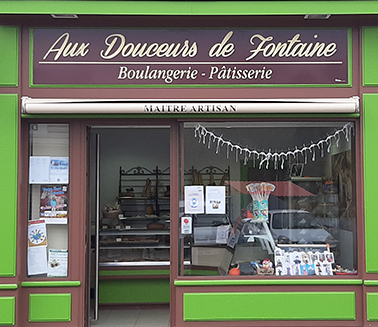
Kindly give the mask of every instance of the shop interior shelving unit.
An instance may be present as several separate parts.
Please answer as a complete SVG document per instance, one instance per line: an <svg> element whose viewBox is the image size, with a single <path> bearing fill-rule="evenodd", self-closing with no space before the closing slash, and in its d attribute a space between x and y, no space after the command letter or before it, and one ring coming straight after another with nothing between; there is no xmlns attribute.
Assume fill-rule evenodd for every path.
<svg viewBox="0 0 378 327"><path fill-rule="evenodd" d="M101 219L100 228L100 266L104 267L163 266L169 266L170 260L170 168L162 169L156 166L153 170L145 167L137 166L126 170L120 167L119 174L119 194L118 199L120 210L111 219L107 214ZM230 188L229 183L229 167L224 170L214 166L208 166L198 170L193 167L185 173L185 185L226 185L227 205L229 211ZM209 227L227 222L223 216L222 221L217 221L218 217L210 214L195 221L194 227ZM189 238L184 247L188 250L185 257L189 259L189 248L195 243L193 239Z"/></svg>
<svg viewBox="0 0 378 327"><path fill-rule="evenodd" d="M101 224L100 233L100 266L154 266L169 265L170 235L170 198L169 194L170 172L169 168L162 170L157 167L152 170L145 167L138 166L125 170L120 166L119 177L119 194L118 199L120 211L112 218L105 214Z"/></svg>

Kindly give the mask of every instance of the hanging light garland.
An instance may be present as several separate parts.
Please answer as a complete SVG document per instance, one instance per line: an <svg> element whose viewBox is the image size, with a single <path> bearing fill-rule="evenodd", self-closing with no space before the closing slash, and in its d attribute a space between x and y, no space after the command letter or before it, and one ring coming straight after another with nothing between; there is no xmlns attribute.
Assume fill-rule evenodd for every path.
<svg viewBox="0 0 378 327"><path fill-rule="evenodd" d="M223 135L219 136L208 130L203 126L197 123L195 129L195 137L199 137L199 144L202 140L203 145L207 143L208 149L210 149L213 142L216 144L216 154L219 154L221 147L226 146L227 154L227 158L229 158L231 152L235 151L235 158L238 163L240 156L244 156L244 166L252 158L253 161L260 160L259 169L265 167L267 170L272 162L275 170L279 168L284 169L284 162L294 158L298 162L301 155L304 159L304 163L307 164L308 156L311 156L312 161L316 161L316 150L320 151L320 156L324 158L324 152L330 153L333 140L338 148L342 134L348 143L354 126L352 123L345 124L341 129L337 130L331 135L329 135L325 138L316 142L316 143L311 142L311 145L304 145L300 148L296 147L292 150L277 152L270 149L267 152L249 148L240 146L224 139Z"/></svg>

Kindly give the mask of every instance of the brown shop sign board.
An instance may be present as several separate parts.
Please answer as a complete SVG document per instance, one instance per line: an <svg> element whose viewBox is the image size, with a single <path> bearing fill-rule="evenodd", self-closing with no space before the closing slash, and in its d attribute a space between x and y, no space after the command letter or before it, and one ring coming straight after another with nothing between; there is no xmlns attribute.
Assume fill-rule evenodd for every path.
<svg viewBox="0 0 378 327"><path fill-rule="evenodd" d="M127 85L134 86L153 85L157 86L214 85L283 85L287 84L306 85L318 84L341 85L348 85L348 29L169 29L32 29L33 55L32 62L33 66L32 85Z"/></svg>

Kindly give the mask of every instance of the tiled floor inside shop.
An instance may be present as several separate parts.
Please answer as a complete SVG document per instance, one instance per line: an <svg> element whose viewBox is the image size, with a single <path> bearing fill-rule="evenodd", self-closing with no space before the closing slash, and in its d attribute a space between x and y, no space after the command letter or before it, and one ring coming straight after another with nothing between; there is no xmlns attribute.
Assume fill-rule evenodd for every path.
<svg viewBox="0 0 378 327"><path fill-rule="evenodd" d="M95 327L169 327L169 316L170 312L169 305L157 305L155 306L133 306L100 308L99 314L99 318L97 321L93 321L91 325Z"/></svg>

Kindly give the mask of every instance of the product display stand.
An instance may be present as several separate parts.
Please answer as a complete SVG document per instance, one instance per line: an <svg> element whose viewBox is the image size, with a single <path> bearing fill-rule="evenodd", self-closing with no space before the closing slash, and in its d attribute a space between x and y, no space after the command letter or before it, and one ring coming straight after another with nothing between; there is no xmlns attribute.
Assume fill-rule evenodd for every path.
<svg viewBox="0 0 378 327"><path fill-rule="evenodd" d="M243 228L244 237L245 237L252 240L256 238L259 240L261 245L263 249L268 251L269 254L273 254L275 247L275 243L268 226L266 221L250 220L246 222Z"/></svg>

